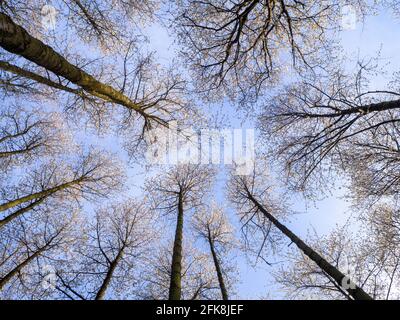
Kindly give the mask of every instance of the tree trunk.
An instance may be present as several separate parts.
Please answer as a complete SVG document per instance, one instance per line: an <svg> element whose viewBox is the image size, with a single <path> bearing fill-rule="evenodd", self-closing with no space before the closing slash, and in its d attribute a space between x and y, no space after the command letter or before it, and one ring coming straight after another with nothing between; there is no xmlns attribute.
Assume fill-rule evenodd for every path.
<svg viewBox="0 0 400 320"><path fill-rule="evenodd" d="M183 228L183 204L182 195L183 194L179 193L178 206L178 210L176 230L173 251L171 269L171 275L169 293L169 300L181 300L181 280L182 258L182 250Z"/></svg>
<svg viewBox="0 0 400 320"><path fill-rule="evenodd" d="M52 194L61 190L63 190L81 182L81 181L82 180L78 179L70 182L64 183L52 188L51 188L35 193L29 195L13 200L6 203L0 204L0 212L7 210L23 203L40 198L47 197Z"/></svg>
<svg viewBox="0 0 400 320"><path fill-rule="evenodd" d="M8 158L17 155L27 153L35 149L36 148L28 148L24 149L9 151L0 151L0 158Z"/></svg>
<svg viewBox="0 0 400 320"><path fill-rule="evenodd" d="M307 245L299 238L285 226L282 224L263 207L251 194L248 194L249 199L251 200L264 215L268 219L295 244L301 250L312 260L325 272L330 276L342 287L343 287L342 281L347 277L335 267L327 261L311 248ZM356 300L373 300L373 298L366 293L363 289L355 285L354 284L353 288L343 288Z"/></svg>
<svg viewBox="0 0 400 320"><path fill-rule="evenodd" d="M42 76L30 71L21 68L4 61L0 61L0 68L6 71L22 77L27 78L39 83L52 87L56 89L65 91L79 96L83 98L88 98L83 92L82 90L78 90L55 82Z"/></svg>
<svg viewBox="0 0 400 320"><path fill-rule="evenodd" d="M211 238L210 231L209 229L208 231L208 240L214 263L217 274L218 279L221 292L223 301L224 300L229 300L228 297L227 289L226 289L224 280L222 272L219 261L217 255L215 251L214 244Z"/></svg>
<svg viewBox="0 0 400 320"><path fill-rule="evenodd" d="M17 210L11 214L0 220L0 229L6 225L8 223L14 219L31 210L35 207L42 203L46 198L47 197L43 197L30 204L29 205L18 210Z"/></svg>
<svg viewBox="0 0 400 320"><path fill-rule="evenodd" d="M61 55L38 39L32 36L22 27L14 23L10 17L4 13L0 13L0 46L12 53L19 55L36 64L70 81L89 93L102 99L122 105L137 112L145 118L156 118L153 116L149 115L143 110L139 104L134 102L122 93L114 88L99 81L92 76L68 61Z"/></svg>
<svg viewBox="0 0 400 320"><path fill-rule="evenodd" d="M45 249L45 247L43 247L30 256L24 261L18 265L11 271L2 278L0 280L0 292L6 284L18 273L27 265L35 258L41 254Z"/></svg>
<svg viewBox="0 0 400 320"><path fill-rule="evenodd" d="M306 118L334 118L341 117L345 115L356 114L361 114L365 115L374 112L380 112L390 110L400 109L400 99L398 100L394 100L384 101L376 103L373 103L355 107L351 107L347 109L338 110L338 111L330 113L316 113L300 112L287 113L281 114L286 116L295 115L299 115ZM310 111L314 111L311 108Z"/></svg>
<svg viewBox="0 0 400 320"><path fill-rule="evenodd" d="M104 279L101 286L96 295L95 300L103 300L105 294L108 287L110 283L114 272L123 254L123 247L118 253L117 257L112 261L107 271L106 277Z"/></svg>

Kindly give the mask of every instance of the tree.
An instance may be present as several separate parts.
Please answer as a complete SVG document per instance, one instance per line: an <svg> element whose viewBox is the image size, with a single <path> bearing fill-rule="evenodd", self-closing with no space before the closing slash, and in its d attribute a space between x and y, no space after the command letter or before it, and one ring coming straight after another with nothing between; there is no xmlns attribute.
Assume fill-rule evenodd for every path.
<svg viewBox="0 0 400 320"><path fill-rule="evenodd" d="M156 238L156 230L154 226L154 215L142 202L132 199L123 202L111 205L104 209L97 210L94 221L86 222L87 226L84 226L85 236L81 238L74 249L73 259L60 264L56 268L57 284L53 296L72 299L92 299L101 300L107 297L114 298L134 298L141 282L139 275L140 266L144 263L144 258L148 256Z"/></svg>
<svg viewBox="0 0 400 320"><path fill-rule="evenodd" d="M185 253L182 258L181 265L181 299L186 300L196 300L207 299L214 300L219 298L219 286L215 274L212 261L209 259L209 255L203 253L197 250L188 243L185 246ZM159 251L154 254L153 258L148 261L146 271L143 275L145 283L142 292L140 296L144 299L163 300L169 299L171 276L171 260L172 262L171 248L173 245L172 243L168 246L160 246Z"/></svg>
<svg viewBox="0 0 400 320"><path fill-rule="evenodd" d="M35 286L40 286L43 282L43 278L39 277L40 271L45 265L50 264L52 260L50 256L57 257L57 252L61 254L64 249L73 243L73 228L75 216L73 211L65 210L64 206L60 211L55 208L42 206L39 210L35 210L34 214L30 218L23 217L19 217L2 229L0 235L2 239L1 246L1 262L0 288L1 294L5 297L19 296L29 295L35 288L27 283L35 283Z"/></svg>
<svg viewBox="0 0 400 320"><path fill-rule="evenodd" d="M115 161L111 158L98 152L93 151L82 155L72 163L66 163L63 165L55 160L51 160L46 164L43 163L31 171L27 175L17 186L11 187L7 186L2 196L2 201L0 204L0 210L4 215L0 221L0 228L20 216L32 210L33 208L53 199L66 200L78 200L81 198L89 199L95 197L106 197L114 190L121 186L121 181L122 175L121 170Z"/></svg>
<svg viewBox="0 0 400 320"><path fill-rule="evenodd" d="M13 106L0 111L0 170L6 172L14 165L25 163L28 161L33 161L36 157L41 156L41 157L59 152L61 147L66 144L67 137L62 131L62 126L57 114L42 114L37 110L26 110L17 106Z"/></svg>
<svg viewBox="0 0 400 320"><path fill-rule="evenodd" d="M231 279L225 279L228 275L228 270L223 269L223 266L228 267L223 259L228 253L233 246L234 241L232 228L221 208L215 207L214 207L201 210L194 215L194 229L196 234L201 238L207 242L212 256L215 269L217 276L222 298L224 300L228 300L229 296L227 286Z"/></svg>
<svg viewBox="0 0 400 320"><path fill-rule="evenodd" d="M319 57L334 56L331 50L333 39L327 36L329 32L340 27L338 21L341 17L340 11L341 5L340 1L309 1L305 2L285 0L274 1L246 0L228 2L219 0L198 1L194 0L177 1L177 27L179 36L184 48L184 55L191 64L201 92L223 88L229 93L239 93L254 99L263 93L267 80L273 80L288 64L300 69L304 68L309 69L323 67L324 61ZM363 2L350 0L349 4L361 12L367 11L367 5Z"/></svg>
<svg viewBox="0 0 400 320"><path fill-rule="evenodd" d="M391 198L397 200L399 187L399 182L398 178L399 166L398 129L396 112L381 116L381 119L387 123L359 136L351 141L354 147L350 150L350 142L346 149L342 154L342 164L343 168L350 178L351 184L350 195L355 203L359 206L371 206L383 199ZM389 122L393 119L393 123Z"/></svg>
<svg viewBox="0 0 400 320"><path fill-rule="evenodd" d="M57 27L60 33L66 34L68 32L73 37L87 43L101 47L103 51L118 50L132 36L132 32L137 32L140 26L143 26L154 18L154 13L158 6L158 1L149 0L137 2L133 1L115 0L111 2L102 0L65 0L58 2L47 4L39 0L33 0L28 2L2 1L0 4L1 11L14 18L17 22L29 27L29 32L33 32L40 38L50 38L48 31Z"/></svg>
<svg viewBox="0 0 400 320"><path fill-rule="evenodd" d="M144 59L137 66L136 70L126 70L128 60L132 59L129 45L123 63L124 67L123 87L119 90L99 80L80 67L72 63L52 48L30 34L22 27L17 24L6 14L0 13L1 30L0 45L6 50L16 55L24 58L43 68L48 72L52 72L55 76L66 80L77 87L75 89L47 78L13 65L2 63L3 69L42 84L77 95L78 97L87 100L88 95L92 101L98 99L103 102L120 105L127 109L129 114L134 114L143 119L143 129L149 128L152 124L167 125L168 117L176 108L181 109L181 101L177 100L177 94L183 90L183 83L177 75L168 74L166 80L157 79L159 85L153 86L143 72L143 67L148 60ZM127 77L132 77L131 82L127 83ZM127 87L130 83L134 86Z"/></svg>
<svg viewBox="0 0 400 320"><path fill-rule="evenodd" d="M291 85L277 94L263 111L259 121L261 130L265 137L271 138L271 145L275 145L276 152L284 161L289 176L294 177L295 187L303 190L312 182L318 181L320 177L340 169L352 175L357 175L364 170L371 172L370 176L377 174L376 181L388 179L392 179L390 174L384 178L384 170L393 171L397 165L393 157L396 153L396 144L395 135L400 104L399 93L395 86L396 80L386 89L371 88L368 84L369 79L373 74L375 67L370 67L360 61L357 71L350 75L340 70L330 70L322 76ZM377 187L384 193L385 180ZM357 168L356 163L363 166L358 168L357 173L352 171ZM365 188L373 187L373 183L368 183Z"/></svg>
<svg viewBox="0 0 400 320"><path fill-rule="evenodd" d="M177 219L171 266L171 272L169 298L171 300L180 300L182 287L181 285L182 267L182 249L184 217L185 212L201 204L201 200L208 189L211 183L212 172L206 167L203 168L199 165L179 165L172 168L163 175L148 181L147 188L151 195L151 198L154 208L168 214L172 213L177 214Z"/></svg>
<svg viewBox="0 0 400 320"><path fill-rule="evenodd" d="M54 81L48 76L46 77L32 71L28 70L28 66L21 67L6 61L0 61L1 77L1 87L4 92L4 96L9 96L10 92L15 95L18 94L24 94L31 97L37 95L48 96L48 92L42 90L35 84L42 84L52 88L75 94L85 100L90 101L90 96L85 95L83 91L72 88L59 82Z"/></svg>
<svg viewBox="0 0 400 320"><path fill-rule="evenodd" d="M263 177L255 167L251 176L240 176L232 174L229 186L229 192L231 201L235 204L242 222L245 227L250 223L262 230L263 234L262 249L269 236L269 231L272 226L276 228L289 239L308 257L320 268L336 281L339 286L343 286L343 281L347 279L345 275L331 264L284 225L272 214L275 211L279 214L279 210L275 210L277 206L273 201L269 194L270 190L270 186L266 186L265 176ZM372 298L361 288L355 285L354 287L346 288L347 293L357 300L371 300Z"/></svg>
<svg viewBox="0 0 400 320"><path fill-rule="evenodd" d="M398 294L395 289L399 280L399 251L393 247L393 243L388 245L386 237L386 242L383 246L382 237L373 226L371 225L355 235L345 227L337 228L326 237L314 236L310 241L314 247L324 254L335 267L345 270L350 277L375 299L398 299ZM317 299L325 298L330 299L346 299L353 300L352 296L348 295L327 273L317 267L306 255L291 252L287 254L289 266L283 267L274 274L276 280L291 297L298 297Z"/></svg>

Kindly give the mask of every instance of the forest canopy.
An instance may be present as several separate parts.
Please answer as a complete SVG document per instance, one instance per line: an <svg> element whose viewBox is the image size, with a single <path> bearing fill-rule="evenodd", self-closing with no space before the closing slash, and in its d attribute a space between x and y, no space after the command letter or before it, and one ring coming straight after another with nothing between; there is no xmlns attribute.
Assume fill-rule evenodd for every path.
<svg viewBox="0 0 400 320"><path fill-rule="evenodd" d="M1 1L0 6L0 255L0 299L99 300L107 299L140 300L320 299L335 300L398 300L400 296L400 211L398 193L400 186L400 92L400 64L397 60L398 36L400 2L393 0L378 1L360 0L169 0L57 0Z"/></svg>

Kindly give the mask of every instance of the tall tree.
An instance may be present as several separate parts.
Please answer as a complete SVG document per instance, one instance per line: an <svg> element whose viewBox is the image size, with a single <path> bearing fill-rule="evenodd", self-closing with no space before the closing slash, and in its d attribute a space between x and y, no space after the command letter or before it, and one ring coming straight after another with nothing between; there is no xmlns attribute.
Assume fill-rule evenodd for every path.
<svg viewBox="0 0 400 320"><path fill-rule="evenodd" d="M57 285L52 295L63 298L88 300L89 299L101 300L108 297L117 298L135 298L141 282L139 275L140 266L145 262L145 257L149 255L150 249L156 238L156 230L154 226L154 214L142 203L132 198L124 202L110 205L106 208L97 210L94 221L88 221L84 227L86 236L81 238L75 247L72 260L56 265Z"/></svg>
<svg viewBox="0 0 400 320"><path fill-rule="evenodd" d="M14 297L29 295L32 288L26 283L34 282L33 278L40 273L39 269L50 263L51 259L47 260L47 257L56 256L73 243L73 228L75 216L74 212L63 207L57 208L43 206L28 218L18 218L4 228L1 233L2 242L1 249L1 260L0 290L4 297L16 295ZM36 284L40 286L43 279L39 277Z"/></svg>
<svg viewBox="0 0 400 320"><path fill-rule="evenodd" d="M392 173L385 177L384 170L393 171L397 165L394 159L396 155L396 130L400 105L398 85L398 80L396 76L386 88L376 88L369 86L369 81L377 72L376 68L360 61L356 71L349 73L337 68L331 68L317 77L313 77L288 86L271 99L263 110L259 120L260 127L265 137L269 138L279 158L284 159L287 172L296 188L304 189L314 182L318 181L328 173L342 169L353 175L356 168L352 163L363 164L363 169L357 170L359 173L366 169L373 174L377 173L376 182L380 179L391 179ZM385 181L378 187L384 192ZM370 183L365 189L374 185Z"/></svg>
<svg viewBox="0 0 400 320"><path fill-rule="evenodd" d="M233 245L233 230L221 208L215 207L203 209L196 213L194 217L194 222L193 226L196 233L199 237L206 241L209 247L212 257L221 293L222 299L227 301L229 298L228 289L228 285L231 279L227 279L228 272L223 267L226 263L222 260L229 252Z"/></svg>
<svg viewBox="0 0 400 320"><path fill-rule="evenodd" d="M180 300L182 287L181 285L182 269L182 249L184 222L184 216L185 212L199 205L204 195L208 189L211 183L212 173L207 167L202 168L200 165L179 165L172 168L163 175L150 180L147 184L148 189L152 196L152 201L155 208L167 214L177 214L176 227L171 266L171 273L169 295L169 300Z"/></svg>
<svg viewBox="0 0 400 320"><path fill-rule="evenodd" d="M124 43L130 39L135 32L140 32L140 28L145 26L154 19L154 14L158 7L158 1L148 0L138 2L134 1L115 0L111 2L102 0L66 0L49 3L39 0L32 0L28 2L12 1L2 1L0 4L1 11L11 16L17 21L28 28L28 30L41 38L47 39L51 38L48 31L54 29L63 34L69 33L71 37L84 43L89 43L93 46L97 45L104 51L110 51L119 50Z"/></svg>
<svg viewBox="0 0 400 320"><path fill-rule="evenodd" d="M176 15L178 33L184 46L184 55L193 68L201 91L213 89L224 89L230 93L239 93L253 99L263 93L266 83L275 78L286 66L291 65L304 70L323 66L325 60L320 57L335 56L331 51L334 34L333 30L340 28L342 2L336 0L322 1L309 1L305 2L288 0L267 1L261 0L243 0L231 2L220 0L210 0L204 1L186 0L177 2ZM353 5L355 9L361 12L367 10L367 4L359 1L349 1L348 4Z"/></svg>
<svg viewBox="0 0 400 320"><path fill-rule="evenodd" d="M345 227L337 228L325 237L314 235L310 241L314 247L324 254L335 267L346 271L348 277L348 286L350 277L375 299L398 299L398 293L395 289L399 282L399 268L400 258L398 250L386 235L382 236L368 221L365 227L356 234L352 233ZM274 277L287 293L289 297L298 297L318 299L353 299L330 275L316 266L306 255L292 252L287 253L288 265L273 273ZM371 217L375 221L376 217Z"/></svg>
<svg viewBox="0 0 400 320"><path fill-rule="evenodd" d="M219 298L219 288L217 279L216 279L212 261L209 259L209 255L199 251L188 242L185 246L185 253L182 258L181 289L181 300L199 300L203 299L210 300L214 300ZM158 250L146 264L146 270L142 276L145 282L142 292L140 296L144 299L163 300L169 299L169 295L171 278L171 264L172 258L171 249L173 242L168 246L162 244Z"/></svg>
<svg viewBox="0 0 400 320"><path fill-rule="evenodd" d="M43 157L49 154L55 154L66 142L66 136L63 132L61 122L57 114L42 114L37 110L25 110L18 106L13 106L0 111L0 170L6 171L14 165L34 160L39 156Z"/></svg>
<svg viewBox="0 0 400 320"><path fill-rule="evenodd" d="M347 279L345 274L335 267L317 252L296 235L278 220L273 214L274 210L277 206L273 203L269 194L270 190L270 186L266 186L265 177L254 168L253 174L246 176L240 176L232 174L229 186L230 199L236 206L244 226L247 224L252 223L264 232L263 247L268 238L269 230L272 226L277 229L289 239L308 257L319 267L331 277L335 280L338 285L343 287L345 284L341 282ZM348 294L357 300L372 300L371 296L366 293L363 289L356 285L345 288Z"/></svg>
<svg viewBox="0 0 400 320"><path fill-rule="evenodd" d="M2 201L0 204L0 210L4 215L0 221L0 227L4 227L8 223L47 201L55 198L62 199L79 200L79 198L106 197L109 193L117 188L121 185L121 170L113 159L95 151L91 151L72 162L63 164L53 160L46 164L39 165L37 169L32 170L18 185L12 188L7 186L2 196Z"/></svg>
<svg viewBox="0 0 400 320"><path fill-rule="evenodd" d="M0 32L0 45L6 50L30 61L59 77L68 81L90 96L97 98L102 101L123 106L132 114L136 114L144 120L144 129L154 124L166 125L169 118L165 118L173 109L180 108L180 101L176 102L176 93L182 91L182 81L176 76L171 75L164 81L159 80L158 88L151 85L150 89L141 82L148 83L148 79L142 76L140 65L138 69L133 71L124 69L124 86L119 90L105 83L88 73L82 68L74 64L50 47L28 33L24 28L17 24L6 14L0 13L1 27ZM53 81L46 81L42 76L37 76L31 72L15 66L11 66L3 63L3 68L8 71L54 88L77 94L81 98L85 96L78 90L58 84ZM138 78L133 77L136 87L131 87L128 96L125 92L126 77L131 75L136 71ZM128 48L124 64L125 68L130 53Z"/></svg>

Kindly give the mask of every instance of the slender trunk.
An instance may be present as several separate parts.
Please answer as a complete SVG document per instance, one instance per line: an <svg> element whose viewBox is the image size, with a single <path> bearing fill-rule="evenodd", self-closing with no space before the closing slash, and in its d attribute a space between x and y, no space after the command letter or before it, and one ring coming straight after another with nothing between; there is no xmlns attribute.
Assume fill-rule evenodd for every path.
<svg viewBox="0 0 400 320"><path fill-rule="evenodd" d="M70 182L64 183L52 188L51 188L38 192L13 200L2 204L0 204L0 212L4 211L19 205L26 202L40 198L45 198L52 194L70 187L82 181L78 179Z"/></svg>
<svg viewBox="0 0 400 320"><path fill-rule="evenodd" d="M155 119L155 117L146 113L139 104L134 102L118 90L99 81L89 74L84 71L80 68L72 64L61 55L38 39L32 36L22 27L14 23L12 19L4 13L0 13L0 46L10 52L18 55L70 81L87 92L102 99L122 105L137 112L145 118L150 118Z"/></svg>
<svg viewBox="0 0 400 320"><path fill-rule="evenodd" d="M183 203L182 194L180 191L178 202L178 210L176 230L173 251L171 269L171 275L169 293L169 300L181 300L181 285L182 253L182 249L183 227Z"/></svg>
<svg viewBox="0 0 400 320"><path fill-rule="evenodd" d="M41 254L45 249L47 247L43 247L30 256L28 258L18 265L11 271L2 278L0 280L0 292L6 284L27 265L35 258Z"/></svg>
<svg viewBox="0 0 400 320"><path fill-rule="evenodd" d="M193 295L190 299L191 300L196 300L199 295L202 288L201 286L198 288L197 289Z"/></svg>
<svg viewBox="0 0 400 320"><path fill-rule="evenodd" d="M360 107L356 107L343 110L339 113L342 115L356 113L360 113L367 114L373 112L379 112L388 110L399 109L400 107L400 98L399 100L395 100L383 101L381 102L368 104Z"/></svg>
<svg viewBox="0 0 400 320"><path fill-rule="evenodd" d="M16 66L4 61L0 61L0 69L7 71L19 76L30 79L34 81L51 87L60 90L75 94L83 98L88 98L83 92L82 90L78 90L55 82L42 76L35 73Z"/></svg>
<svg viewBox="0 0 400 320"><path fill-rule="evenodd" d="M27 206L17 210L11 214L0 220L0 229L6 225L8 223L14 219L33 209L35 207L42 203L46 198L47 197L43 197L30 204Z"/></svg>
<svg viewBox="0 0 400 320"><path fill-rule="evenodd" d="M248 194L249 198L254 204L264 215L268 219L283 233L301 250L312 260L325 272L330 276L342 287L343 287L343 280L347 277L335 267L327 261L311 248L307 245L299 238L285 226L282 224L263 207L251 194ZM369 295L361 288L355 285L350 288L344 288L355 300L373 300L373 298Z"/></svg>
<svg viewBox="0 0 400 320"><path fill-rule="evenodd" d="M223 301L224 300L229 300L227 291L224 280L222 271L220 265L219 260L214 247L214 243L212 239L211 238L210 230L208 230L208 240L213 259L216 271L222 296Z"/></svg>
<svg viewBox="0 0 400 320"><path fill-rule="evenodd" d="M64 288L65 286L65 289L70 291L73 295L77 296L79 299L83 300L87 300L85 297L80 294L75 290L67 283L64 280L60 275L60 274L56 272L57 279L60 280L61 283ZM74 297L64 290L62 289L58 286L56 286L55 289L58 290L64 294L72 300L76 300Z"/></svg>
<svg viewBox="0 0 400 320"><path fill-rule="evenodd" d="M108 269L105 277L103 281L101 286L96 295L95 300L103 300L105 294L108 287L110 283L114 272L123 254L123 247L118 253L116 257L111 263Z"/></svg>
<svg viewBox="0 0 400 320"><path fill-rule="evenodd" d="M312 113L304 112L284 113L277 116L288 116L295 115L306 118L334 118L341 117L345 115L357 114L361 114L365 115L374 112L380 112L390 110L395 110L400 108L400 99L396 100L392 100L375 103L368 104L351 108L339 110L335 112L329 113Z"/></svg>

